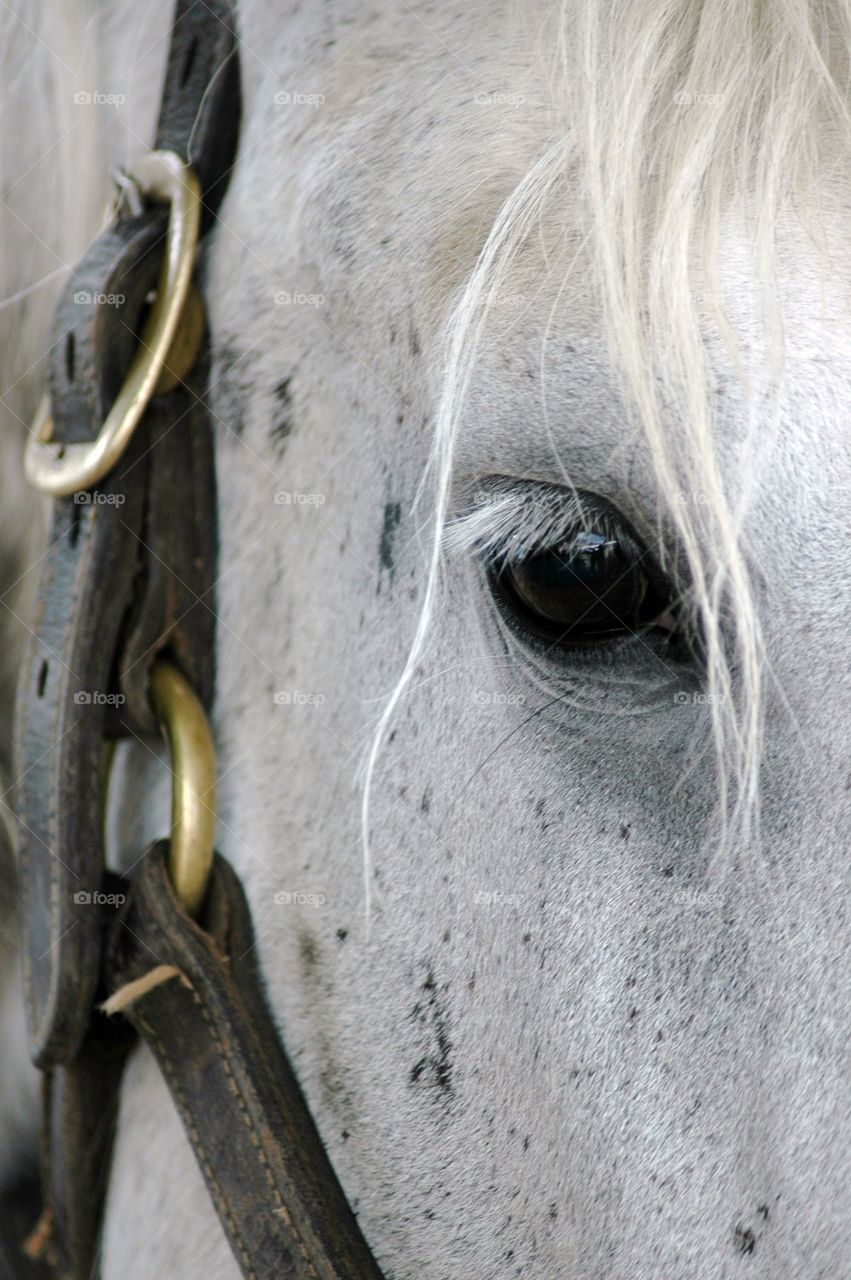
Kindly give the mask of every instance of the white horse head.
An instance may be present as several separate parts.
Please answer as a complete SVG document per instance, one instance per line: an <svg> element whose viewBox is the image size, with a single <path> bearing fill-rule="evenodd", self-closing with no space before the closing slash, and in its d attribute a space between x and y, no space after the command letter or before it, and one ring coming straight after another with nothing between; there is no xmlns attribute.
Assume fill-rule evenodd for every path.
<svg viewBox="0 0 851 1280"><path fill-rule="evenodd" d="M270 1001L332 1161L382 1268L394 1278L586 1277L795 1280L844 1275L851 1257L848 945L849 493L848 93L851 4L709 0L564 3L288 6L239 0L245 111L237 165L205 265L220 501L216 731L220 754L220 847L240 873L251 903ZM153 1059L139 1051L126 1075L104 1240L105 1280L161 1275L227 1280L238 1274ZM169 5L122 2L108 15L66 17L76 56L46 50L62 6L48 6L27 56L56 82L55 158L100 174L148 145L162 71ZM162 834L158 764L139 747L123 759L124 795L116 857L137 857L147 834ZM21 172L46 141L19 142ZM33 213L59 237L60 208ZM31 247L30 277L56 266ZM91 218L102 189L80 192Z"/></svg>

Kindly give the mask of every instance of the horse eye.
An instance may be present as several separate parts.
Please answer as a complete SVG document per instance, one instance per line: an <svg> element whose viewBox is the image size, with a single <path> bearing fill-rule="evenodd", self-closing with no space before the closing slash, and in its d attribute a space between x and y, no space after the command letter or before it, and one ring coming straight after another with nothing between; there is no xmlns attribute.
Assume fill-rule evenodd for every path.
<svg viewBox="0 0 851 1280"><path fill-rule="evenodd" d="M583 528L573 532L555 546L516 561L507 561L494 575L496 587L519 621L552 643L568 646L606 640L646 628L664 617L670 600L654 580L651 569L645 564L646 554L625 530L612 527L607 519L603 529Z"/></svg>

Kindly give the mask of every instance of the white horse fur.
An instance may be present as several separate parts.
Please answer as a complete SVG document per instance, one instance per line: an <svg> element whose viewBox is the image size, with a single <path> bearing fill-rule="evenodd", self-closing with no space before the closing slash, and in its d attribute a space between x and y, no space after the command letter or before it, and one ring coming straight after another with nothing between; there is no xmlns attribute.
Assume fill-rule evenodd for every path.
<svg viewBox="0 0 851 1280"><path fill-rule="evenodd" d="M848 1018L849 638L851 333L848 174L851 0L588 0L368 5L238 2L245 110L237 166L203 267L215 362L211 383L220 495L216 733L220 756L220 847L240 873L252 906L270 1002L335 1168L388 1280L529 1279L834 1280L851 1267L851 1103ZM2 269L3 502L6 652L16 661L33 564L43 513L21 484L20 445L42 387L51 311L61 279L96 227L111 165L130 165L152 139L171 5L19 0L3 8ZM704 637L704 664L672 663L648 640L544 660L499 620L481 566L481 547L534 545L566 519L577 489L607 496L662 558ZM171 1102L149 1054L137 1051L125 1079L102 1251L104 1280L230 1280L238 1274ZM167 826L166 788L154 752L135 746L117 765L113 858L126 863ZM20 1031L4 1035L0 1145L11 1171L32 1129L33 1086ZM21 1028L12 960L0 1012Z"/></svg>

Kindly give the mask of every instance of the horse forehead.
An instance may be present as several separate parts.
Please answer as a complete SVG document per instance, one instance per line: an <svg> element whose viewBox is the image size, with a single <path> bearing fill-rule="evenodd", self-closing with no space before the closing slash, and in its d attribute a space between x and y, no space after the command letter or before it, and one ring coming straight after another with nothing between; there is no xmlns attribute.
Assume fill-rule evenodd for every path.
<svg viewBox="0 0 851 1280"><path fill-rule="evenodd" d="M365 13L353 4L275 17L264 0L246 0L240 15L254 75L249 76L243 211L264 244L297 262L307 249L335 294L335 325L356 324L359 335L402 309L415 314L438 337L452 300L472 269L499 209L544 144L549 126L536 73L542 66L531 20L506 39L505 20L491 5L433 6L427 21L397 8ZM640 462L640 442L625 438L625 422L588 278L578 273L568 284L546 271L542 256L524 255L507 281L493 326L506 329L498 357L480 361L459 447L458 464L476 473L486 463L547 479L560 448L582 473L579 482L605 487L613 465L636 486L638 503L650 510L655 504L647 466ZM845 281L851 270L841 202L832 201L819 214L820 245L807 228L786 227L777 261L786 342L781 410L771 471L763 476L767 499L785 485L817 502L824 460L837 441L851 389L847 352L851 323ZM719 251L733 330L748 348L758 304L761 267L748 232L730 231ZM748 410L730 385L722 391L717 418L721 450L739 439ZM552 209L553 234L575 239L570 201ZM281 205L302 220L290 239L280 223ZM543 334L549 335L545 362L540 358ZM735 474L735 451L729 450L728 468Z"/></svg>
<svg viewBox="0 0 851 1280"><path fill-rule="evenodd" d="M241 188L259 239L288 255L308 251L321 255L320 269L373 287L358 290L363 312L404 295L423 311L438 337L450 305L469 276L500 209L555 134L540 74L544 64L530 22L507 38L490 5L469 6L461 15L453 7L437 5L427 24L394 7L377 14L328 15L317 8L275 20L264 0L249 0L240 10L248 48L264 50L247 91L247 151ZM790 395L808 395L821 382L817 412L848 389L849 297L842 284L851 274L846 214L835 200L824 204L812 227L786 226L776 263L790 363L783 376ZM612 405L615 398L590 273L577 270L567 283L552 268L547 252L523 254L505 280L501 316L528 378L529 365L539 365L541 335L549 334L548 358L561 363L557 381L568 387L584 380ZM733 331L747 349L758 309L763 268L750 231L733 228L718 249ZM566 187L564 200L550 202L535 235L549 234L569 263L585 231ZM281 206L303 220L289 241L281 219ZM552 6L536 0L534 11L547 12ZM731 400L728 421L739 411ZM347 251L358 240L357 259Z"/></svg>
<svg viewBox="0 0 851 1280"><path fill-rule="evenodd" d="M532 0L512 24L499 8L480 1L460 8L442 2L431 6L427 18L395 5L367 13L356 0L336 6L303 6L282 21L264 0L250 0L239 6L243 43L251 53L246 99L248 149L249 166L264 165L267 175L265 189L275 202L291 188L325 200L318 223L334 217L333 200L339 196L347 222L371 229L375 217L416 228L423 243L440 241L442 258L450 260L454 240L465 250L462 271L470 268L493 216L541 148L548 120L542 57L536 39L534 14L552 7L544 0Z"/></svg>
<svg viewBox="0 0 851 1280"><path fill-rule="evenodd" d="M240 44L252 69L251 78L256 84L265 75L298 74L300 90L334 89L338 107L355 102L365 107L364 92L377 91L373 105L380 105L381 94L396 74L406 90L404 103L393 102L394 114L415 116L420 109L431 112L441 91L463 82L476 91L483 80L490 81L494 105L506 105L495 91L517 89L545 48L541 40L540 21L547 16L555 18L559 9L549 0L525 0L523 8L495 5L486 0L472 0L463 6L440 0L430 5L426 14L404 6L365 6L361 0L341 0L332 6L293 5L290 12L282 16L279 7L269 5L267 0L239 0ZM511 83L493 81L493 71L504 71ZM322 78L323 84L307 84L312 75ZM412 80L409 70L413 62L418 73Z"/></svg>

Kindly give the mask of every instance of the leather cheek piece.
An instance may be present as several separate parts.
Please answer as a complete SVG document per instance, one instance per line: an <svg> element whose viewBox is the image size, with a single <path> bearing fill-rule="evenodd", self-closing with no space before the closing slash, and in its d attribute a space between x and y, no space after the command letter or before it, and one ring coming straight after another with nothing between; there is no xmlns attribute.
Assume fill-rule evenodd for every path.
<svg viewBox="0 0 851 1280"><path fill-rule="evenodd" d="M126 458L135 482L129 485L113 474L102 483L99 503L55 503L49 551L43 560L30 643L21 669L16 724L15 800L25 932L24 967L33 1060L41 1067L71 1060L83 1041L94 997L99 964L100 922L95 904L103 876L102 816L100 779L102 744L107 728L115 645L133 598L139 562L139 534L143 521L146 430L135 436Z"/></svg>
<svg viewBox="0 0 851 1280"><path fill-rule="evenodd" d="M208 374L203 353L192 376L170 393L154 397L125 454L96 490L54 504L53 528L43 562L30 644L22 667L16 721L16 804L26 927L25 976L33 1061L43 1067L72 1061L86 1032L99 963L97 919L91 905L102 878L101 754L103 738L158 733L147 695L151 661L166 647L207 707L213 691L216 498L211 428L198 388ZM166 216L160 207L106 227L86 252L56 311L49 375L55 440L75 444L95 439L129 364L151 288L157 281ZM226 0L202 4L181 0L176 14L157 141L197 160L207 215L220 203L233 160L240 114L233 6Z"/></svg>
<svg viewBox="0 0 851 1280"><path fill-rule="evenodd" d="M105 989L115 993L133 982L143 989L146 975L171 974L128 1004L123 1013L151 1048L167 1082L234 1253L246 1276L274 1280L283 1275L298 1280L382 1280L357 1226L280 1043L261 986L249 910L240 883L227 862L217 854L201 926L187 917L172 891L166 866L167 845L153 845L137 868L126 904L110 927L105 956Z"/></svg>
<svg viewBox="0 0 851 1280"><path fill-rule="evenodd" d="M201 235L208 230L224 196L236 153L241 121L241 92L236 9L234 0L179 0L171 30L171 41L155 145L157 149L173 151L186 158L198 174L203 195Z"/></svg>
<svg viewBox="0 0 851 1280"><path fill-rule="evenodd" d="M209 423L202 402L189 385L159 398L146 415L121 462L88 503L55 503L50 549L43 561L31 642L20 675L16 747L16 805L26 937L25 973L33 1059L39 1067L72 1061L86 1033L99 962L99 924L93 906L103 878L101 763L103 739L158 734L148 695L150 667L166 647L206 705L211 703L214 678L214 604L212 597L216 557L215 476Z"/></svg>

